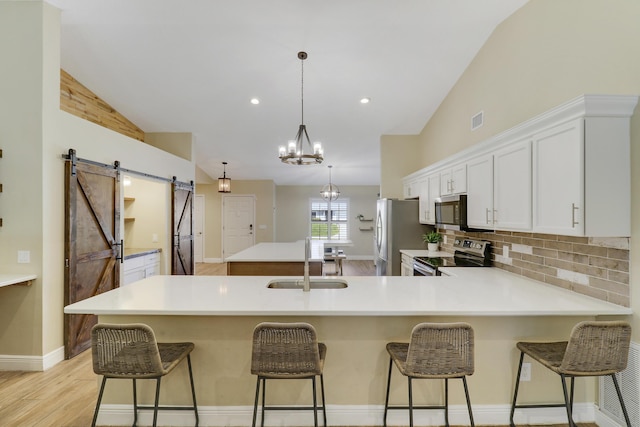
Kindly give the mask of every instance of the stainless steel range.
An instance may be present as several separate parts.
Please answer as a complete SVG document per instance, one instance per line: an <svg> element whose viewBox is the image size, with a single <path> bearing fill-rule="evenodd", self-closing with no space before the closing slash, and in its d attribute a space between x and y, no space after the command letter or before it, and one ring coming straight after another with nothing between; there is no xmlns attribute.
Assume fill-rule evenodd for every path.
<svg viewBox="0 0 640 427"><path fill-rule="evenodd" d="M491 267L491 244L487 241L462 238L456 238L453 245L455 249L453 257L414 257L414 276L432 276L441 275L440 268L443 267Z"/></svg>

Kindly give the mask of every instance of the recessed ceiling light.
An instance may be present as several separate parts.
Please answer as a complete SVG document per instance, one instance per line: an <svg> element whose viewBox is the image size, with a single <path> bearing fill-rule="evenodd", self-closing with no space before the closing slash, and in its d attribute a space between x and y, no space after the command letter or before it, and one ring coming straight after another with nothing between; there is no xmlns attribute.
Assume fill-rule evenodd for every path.
<svg viewBox="0 0 640 427"><path fill-rule="evenodd" d="M366 97L364 99L363 97L360 101L361 104L368 104L371 100L370 98Z"/></svg>
<svg viewBox="0 0 640 427"><path fill-rule="evenodd" d="M257 98L253 98L250 100L251 104L256 105L258 105L260 102L261 101Z"/></svg>

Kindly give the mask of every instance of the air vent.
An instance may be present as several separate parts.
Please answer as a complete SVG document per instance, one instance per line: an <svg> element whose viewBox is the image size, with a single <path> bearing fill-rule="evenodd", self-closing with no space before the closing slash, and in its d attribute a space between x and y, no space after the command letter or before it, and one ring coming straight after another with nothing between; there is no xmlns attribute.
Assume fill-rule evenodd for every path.
<svg viewBox="0 0 640 427"><path fill-rule="evenodd" d="M480 111L480 112L473 116L471 120L471 129L472 131L477 129L483 125L483 111Z"/></svg>
<svg viewBox="0 0 640 427"><path fill-rule="evenodd" d="M632 426L636 427L640 426L640 344L631 342L630 350L627 368L616 376L620 387L623 398ZM624 416L621 409L613 381L608 377L600 377L599 383L600 405L600 410L609 417L620 425L625 425Z"/></svg>

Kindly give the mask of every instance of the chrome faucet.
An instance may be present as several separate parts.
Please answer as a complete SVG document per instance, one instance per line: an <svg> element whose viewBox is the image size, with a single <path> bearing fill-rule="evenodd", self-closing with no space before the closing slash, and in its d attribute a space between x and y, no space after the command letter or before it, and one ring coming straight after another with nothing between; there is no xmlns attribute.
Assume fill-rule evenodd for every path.
<svg viewBox="0 0 640 427"><path fill-rule="evenodd" d="M308 235L305 239L305 255L304 268L303 291L308 293L310 290L309 263L310 254L311 250L310 247L311 243L311 239Z"/></svg>

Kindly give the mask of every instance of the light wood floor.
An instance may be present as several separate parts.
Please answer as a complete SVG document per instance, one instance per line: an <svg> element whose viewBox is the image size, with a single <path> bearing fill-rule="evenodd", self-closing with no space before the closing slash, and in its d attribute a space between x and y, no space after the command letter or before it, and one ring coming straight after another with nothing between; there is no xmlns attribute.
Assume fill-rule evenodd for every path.
<svg viewBox="0 0 640 427"><path fill-rule="evenodd" d="M85 427L90 426L99 388L98 377L93 373L90 350L70 360L63 361L45 372L32 372L8 371L0 372L0 427ZM346 261L343 266L345 275L375 275L375 270L372 261ZM197 264L196 271L198 275L226 275L226 264ZM594 424L580 424L581 427L598 427Z"/></svg>

